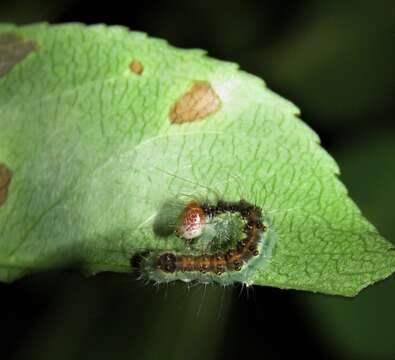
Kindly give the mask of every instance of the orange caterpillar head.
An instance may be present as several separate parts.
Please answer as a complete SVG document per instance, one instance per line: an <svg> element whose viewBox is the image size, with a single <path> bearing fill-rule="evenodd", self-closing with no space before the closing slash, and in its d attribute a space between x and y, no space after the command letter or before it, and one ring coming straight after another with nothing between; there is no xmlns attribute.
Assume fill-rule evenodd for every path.
<svg viewBox="0 0 395 360"><path fill-rule="evenodd" d="M201 235L203 231L203 228L206 222L206 215L200 204L195 201L191 201L185 208L179 217L179 221L180 225L178 227L175 231L176 235L187 240L191 240Z"/></svg>

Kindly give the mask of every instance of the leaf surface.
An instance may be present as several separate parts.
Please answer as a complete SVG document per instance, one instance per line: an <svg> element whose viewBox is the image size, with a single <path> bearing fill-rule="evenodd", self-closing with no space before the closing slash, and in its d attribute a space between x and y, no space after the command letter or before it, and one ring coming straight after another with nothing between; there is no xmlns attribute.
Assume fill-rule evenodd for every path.
<svg viewBox="0 0 395 360"><path fill-rule="evenodd" d="M391 274L395 269L395 251L362 216L337 178L338 168L335 162L319 145L319 137L298 118L299 110L291 103L269 90L261 80L238 69L236 65L206 57L202 50L181 50L170 46L165 42L121 27L87 26L76 24L50 26L43 24L19 27L3 23L0 27L0 164L11 177L0 191L3 200L0 210L0 280L12 281L26 274L48 268L72 265L90 274L102 271L130 272L130 257L143 249L165 248L182 250L185 246L174 235L163 244L153 231L152 222L164 201L184 193L203 196L210 192L229 200L245 199L263 208L276 236L276 242L267 266L254 272L248 281L254 284L315 291L352 296L366 286Z"/></svg>

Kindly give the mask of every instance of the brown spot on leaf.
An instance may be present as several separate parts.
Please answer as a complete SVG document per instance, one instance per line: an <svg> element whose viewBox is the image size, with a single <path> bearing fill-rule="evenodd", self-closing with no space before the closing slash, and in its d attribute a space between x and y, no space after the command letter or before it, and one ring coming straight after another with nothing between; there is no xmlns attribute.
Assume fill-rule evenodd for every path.
<svg viewBox="0 0 395 360"><path fill-rule="evenodd" d="M142 74L144 69L142 64L139 62L134 60L134 61L131 62L129 66L131 71L136 74L139 75L141 75Z"/></svg>
<svg viewBox="0 0 395 360"><path fill-rule="evenodd" d="M36 43L30 40L23 39L21 36L15 33L0 33L0 78L9 72L16 64L20 62L24 59L32 52L37 50L37 46Z"/></svg>
<svg viewBox="0 0 395 360"><path fill-rule="evenodd" d="M199 82L194 84L189 91L180 97L172 107L170 111L170 122L173 124L179 124L201 120L211 114L215 113L220 108L220 99L208 82Z"/></svg>
<svg viewBox="0 0 395 360"><path fill-rule="evenodd" d="M12 176L12 172L3 164L0 163L0 207L5 203L7 196L8 188L11 181Z"/></svg>

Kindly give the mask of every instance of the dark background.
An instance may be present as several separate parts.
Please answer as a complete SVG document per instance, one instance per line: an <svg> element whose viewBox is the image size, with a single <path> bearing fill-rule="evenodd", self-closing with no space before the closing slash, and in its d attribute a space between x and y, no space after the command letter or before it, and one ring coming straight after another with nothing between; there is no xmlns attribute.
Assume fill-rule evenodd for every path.
<svg viewBox="0 0 395 360"><path fill-rule="evenodd" d="M120 24L167 40L177 47L207 49L211 56L239 63L242 69L264 78L270 88L296 103L302 110L302 119L319 133L324 147L336 158L342 170L341 178L367 218L374 223L387 239L395 243L394 188L395 165L394 76L395 4L393 0L246 1L226 0L174 1L109 1L102 5L95 2L68 0L0 0L0 20L22 24L39 21ZM248 356L265 359L285 357L313 356L325 359L395 359L395 281L393 277L365 290L355 300L261 287L203 288L199 286L189 289L181 284L157 288L117 274L103 274L87 279L72 273L48 273L28 277L9 285L0 283L0 359L192 359L241 359Z"/></svg>

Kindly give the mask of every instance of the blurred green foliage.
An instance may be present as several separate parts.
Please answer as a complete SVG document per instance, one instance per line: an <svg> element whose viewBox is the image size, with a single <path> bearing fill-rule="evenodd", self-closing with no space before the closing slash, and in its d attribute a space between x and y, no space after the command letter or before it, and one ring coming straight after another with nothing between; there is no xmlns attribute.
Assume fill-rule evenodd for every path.
<svg viewBox="0 0 395 360"><path fill-rule="evenodd" d="M274 45L269 54L276 82L285 84L286 89L304 102L315 115L312 119L313 124L330 128L342 128L360 125L380 116L385 116L389 108L393 106L391 99L394 90L393 67L395 56L393 45L393 36L395 13L394 1L382 0L374 2L364 0L334 1L327 0L319 2L307 12L303 20L286 39Z"/></svg>
<svg viewBox="0 0 395 360"><path fill-rule="evenodd" d="M222 333L227 323L232 290L215 287L202 288L202 287L189 288L180 285L158 288L133 281L125 277L112 275L99 275L88 280L77 275L65 277L59 274L48 274L37 278L33 278L27 289L33 293L38 290L51 293L51 304L43 316L32 330L31 334L18 350L14 359L47 360L74 360L90 358L100 360L132 358L130 359L200 359L203 352L209 354L208 359L216 359L223 340L217 335ZM56 285L57 281L61 281L61 286ZM44 283L49 286L45 291Z"/></svg>

